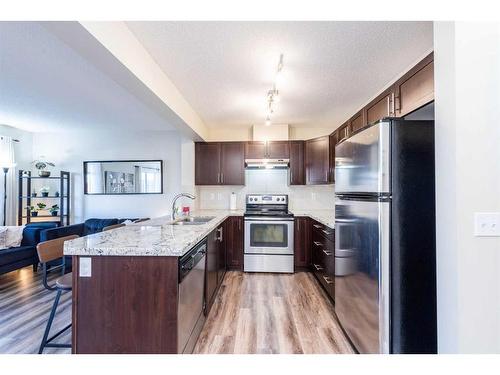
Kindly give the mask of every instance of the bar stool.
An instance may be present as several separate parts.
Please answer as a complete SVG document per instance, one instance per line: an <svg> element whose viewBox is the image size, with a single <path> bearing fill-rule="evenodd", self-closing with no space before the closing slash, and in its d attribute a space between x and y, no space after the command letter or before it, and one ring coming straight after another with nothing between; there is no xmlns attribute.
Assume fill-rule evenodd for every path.
<svg viewBox="0 0 500 375"><path fill-rule="evenodd" d="M71 327L71 323L49 338L49 334L60 298L63 291L72 291L72 272L65 274L65 258L63 252L65 241L74 239L79 237L76 235L71 235L39 243L37 246L37 253L43 268L43 284L46 289L52 291L57 291L56 295L38 353L41 355L45 347L71 348L71 344L61 344L53 343L51 342ZM55 260L61 258L62 262L60 266L61 270L61 277L57 278L54 284L50 285L48 283L47 263Z"/></svg>
<svg viewBox="0 0 500 375"><path fill-rule="evenodd" d="M103 232L106 231L107 231L118 228L123 227L126 225L122 223L118 224L116 224L104 227L102 230Z"/></svg>

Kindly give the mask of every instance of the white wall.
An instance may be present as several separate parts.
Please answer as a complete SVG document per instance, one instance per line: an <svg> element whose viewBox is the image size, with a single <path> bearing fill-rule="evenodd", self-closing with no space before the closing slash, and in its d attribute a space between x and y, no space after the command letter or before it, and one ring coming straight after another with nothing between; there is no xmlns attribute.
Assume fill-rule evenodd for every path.
<svg viewBox="0 0 500 375"><path fill-rule="evenodd" d="M443 353L500 353L500 237L474 237L474 212L500 211L500 24L457 22L436 22L434 27L435 65L436 162L437 234L438 328L439 351Z"/></svg>
<svg viewBox="0 0 500 375"><path fill-rule="evenodd" d="M237 209L244 209L246 194L256 193L283 194L289 194L289 205L290 209L334 209L334 185L308 186L288 186L288 170L245 170L245 186L197 186L199 199L197 203L199 208L206 209L229 209L230 194L234 191L237 195Z"/></svg>
<svg viewBox="0 0 500 375"><path fill-rule="evenodd" d="M14 149L16 161L16 170L23 169L31 169L31 163L33 159L32 154L32 133L15 128L5 125L0 125L0 135L3 135L11 137L20 141L20 142L14 144Z"/></svg>
<svg viewBox="0 0 500 375"><path fill-rule="evenodd" d="M98 132L89 132L82 131L66 133L33 133L33 156L38 157L43 154L47 159L56 163L56 174L60 170L66 170L72 172L72 207L73 213L72 222L77 223L91 217L154 217L169 214L172 197L186 187L194 185L181 171L183 164L181 156L185 147L184 155L189 155L189 145L193 143L182 138L177 131L156 132L152 131L119 133L106 131ZM119 160L121 159L163 159L164 189L164 194L146 195L115 196L105 195L83 195L83 160Z"/></svg>

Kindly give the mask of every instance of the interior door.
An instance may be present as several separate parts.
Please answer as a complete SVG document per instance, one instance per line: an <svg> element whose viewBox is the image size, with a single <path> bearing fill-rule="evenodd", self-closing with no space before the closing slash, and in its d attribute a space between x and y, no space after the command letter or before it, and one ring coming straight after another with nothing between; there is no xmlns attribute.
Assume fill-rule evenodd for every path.
<svg viewBox="0 0 500 375"><path fill-rule="evenodd" d="M383 202L373 198L364 200L343 199L337 198L335 204L335 284L336 312L342 325L360 353L384 353L389 351L389 228L390 202Z"/></svg>

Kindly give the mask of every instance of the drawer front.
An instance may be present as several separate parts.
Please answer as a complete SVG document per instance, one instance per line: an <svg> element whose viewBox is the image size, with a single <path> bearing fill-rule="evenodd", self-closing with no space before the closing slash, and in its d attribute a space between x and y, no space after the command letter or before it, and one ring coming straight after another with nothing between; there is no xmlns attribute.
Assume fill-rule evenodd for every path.
<svg viewBox="0 0 500 375"><path fill-rule="evenodd" d="M312 238L312 245L313 271L319 281L323 286L332 299L334 299L335 266L334 247L334 243L326 238L318 231L313 231Z"/></svg>
<svg viewBox="0 0 500 375"><path fill-rule="evenodd" d="M312 221L312 226L313 232L315 232L323 236L327 239L333 242L334 240L334 229L328 227L316 221Z"/></svg>

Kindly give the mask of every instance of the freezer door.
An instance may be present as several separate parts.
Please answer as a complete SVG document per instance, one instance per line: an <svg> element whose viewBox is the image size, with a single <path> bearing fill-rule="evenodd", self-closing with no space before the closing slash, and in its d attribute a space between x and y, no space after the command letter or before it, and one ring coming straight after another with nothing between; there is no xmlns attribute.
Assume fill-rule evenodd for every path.
<svg viewBox="0 0 500 375"><path fill-rule="evenodd" d="M362 193L367 194L380 193L390 193L390 121L382 121L352 136L335 147L335 190L337 194Z"/></svg>
<svg viewBox="0 0 500 375"><path fill-rule="evenodd" d="M337 198L335 208L335 230L336 234L335 247L335 284L336 312L343 327L360 353L388 353L390 349L389 344L389 241L390 201L383 202L376 200L353 200Z"/></svg>

